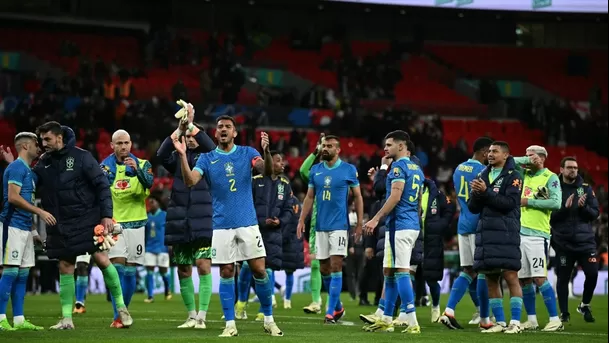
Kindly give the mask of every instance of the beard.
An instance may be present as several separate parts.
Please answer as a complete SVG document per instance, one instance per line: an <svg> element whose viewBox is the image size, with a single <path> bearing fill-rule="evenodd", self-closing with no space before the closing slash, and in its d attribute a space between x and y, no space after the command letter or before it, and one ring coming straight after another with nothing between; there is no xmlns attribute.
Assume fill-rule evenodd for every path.
<svg viewBox="0 0 609 343"><path fill-rule="evenodd" d="M329 154L323 154L322 152L321 159L322 160L326 161L330 161L334 158L333 157L332 155L328 153Z"/></svg>

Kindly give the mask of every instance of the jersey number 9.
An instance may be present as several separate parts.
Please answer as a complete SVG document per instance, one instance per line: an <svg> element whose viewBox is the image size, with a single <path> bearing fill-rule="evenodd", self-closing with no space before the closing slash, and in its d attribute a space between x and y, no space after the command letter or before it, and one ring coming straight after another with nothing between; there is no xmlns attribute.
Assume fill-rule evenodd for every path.
<svg viewBox="0 0 609 343"><path fill-rule="evenodd" d="M322 200L326 201L330 201L331 199L331 192L328 190L323 190L322 195Z"/></svg>
<svg viewBox="0 0 609 343"><path fill-rule="evenodd" d="M235 181L236 183L235 179L229 179L230 188L229 188L231 192L236 192L237 190L235 186Z"/></svg>
<svg viewBox="0 0 609 343"><path fill-rule="evenodd" d="M469 200L469 193L468 184L466 181L464 176L461 176L460 181L460 185L458 195L458 197L464 198L466 202L467 201Z"/></svg>
<svg viewBox="0 0 609 343"><path fill-rule="evenodd" d="M410 203L411 202L414 202L418 200L420 189L420 184L417 182L420 181L420 176L416 174L414 176L413 174L413 179L411 187L415 192L415 195L411 195L409 198Z"/></svg>

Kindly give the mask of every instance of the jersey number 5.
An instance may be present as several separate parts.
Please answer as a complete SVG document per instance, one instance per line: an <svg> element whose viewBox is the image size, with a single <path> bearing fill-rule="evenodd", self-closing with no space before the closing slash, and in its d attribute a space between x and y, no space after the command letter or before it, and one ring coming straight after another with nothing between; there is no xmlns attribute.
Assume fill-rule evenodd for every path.
<svg viewBox="0 0 609 343"><path fill-rule="evenodd" d="M235 179L229 179L230 189L231 192L236 192L237 190L235 186L235 181L236 183Z"/></svg>
<svg viewBox="0 0 609 343"><path fill-rule="evenodd" d="M420 176L416 174L414 176L413 174L413 179L411 187L415 192L415 195L411 195L409 198L410 203L411 202L414 202L418 200L420 189L420 183L419 185L420 180Z"/></svg>
<svg viewBox="0 0 609 343"><path fill-rule="evenodd" d="M466 202L467 201L469 200L469 193L468 184L466 181L464 176L461 176L460 181L460 185L458 195L458 197L464 198Z"/></svg>

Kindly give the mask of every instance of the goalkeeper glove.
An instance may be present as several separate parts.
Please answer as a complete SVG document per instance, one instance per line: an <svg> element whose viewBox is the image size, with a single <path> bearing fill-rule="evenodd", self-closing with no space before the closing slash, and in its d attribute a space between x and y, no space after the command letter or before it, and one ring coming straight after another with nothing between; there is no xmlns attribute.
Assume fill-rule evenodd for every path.
<svg viewBox="0 0 609 343"><path fill-rule="evenodd" d="M189 123L188 120L189 114L189 110L190 108L193 112L194 115L194 108L192 104L188 103L181 99L176 102L181 107L174 115L176 119L179 119L180 123L180 125L187 125L187 129L190 133L191 132L193 131L195 127L193 123ZM179 128L178 131L178 136L182 134L181 130Z"/></svg>
<svg viewBox="0 0 609 343"><path fill-rule="evenodd" d="M534 198L537 199L549 199L549 192L546 186L539 186L537 191L534 195Z"/></svg>

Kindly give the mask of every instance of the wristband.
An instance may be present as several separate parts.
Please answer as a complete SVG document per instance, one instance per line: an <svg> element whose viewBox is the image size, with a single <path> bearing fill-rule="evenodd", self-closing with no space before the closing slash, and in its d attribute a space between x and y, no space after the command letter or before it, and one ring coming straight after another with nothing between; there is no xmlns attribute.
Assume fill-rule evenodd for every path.
<svg viewBox="0 0 609 343"><path fill-rule="evenodd" d="M387 164L383 164L380 168L380 170L387 170L388 169L388 165Z"/></svg>

